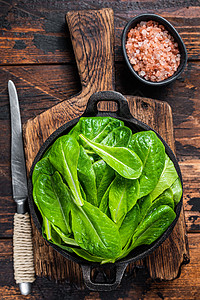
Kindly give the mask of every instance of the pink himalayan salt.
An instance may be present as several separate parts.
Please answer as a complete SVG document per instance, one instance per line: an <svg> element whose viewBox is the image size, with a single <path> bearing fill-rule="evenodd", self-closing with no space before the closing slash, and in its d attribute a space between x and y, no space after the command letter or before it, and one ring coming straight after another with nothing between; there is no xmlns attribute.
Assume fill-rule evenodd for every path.
<svg viewBox="0 0 200 300"><path fill-rule="evenodd" d="M126 43L126 49L128 57L135 71L142 77L149 81L158 82L166 79L174 74L178 67L180 63L180 53L178 48L178 44L174 42L174 38L166 31L164 26L159 24L154 21L150 21L146 22L142 21L133 28L128 32L128 37Z"/></svg>

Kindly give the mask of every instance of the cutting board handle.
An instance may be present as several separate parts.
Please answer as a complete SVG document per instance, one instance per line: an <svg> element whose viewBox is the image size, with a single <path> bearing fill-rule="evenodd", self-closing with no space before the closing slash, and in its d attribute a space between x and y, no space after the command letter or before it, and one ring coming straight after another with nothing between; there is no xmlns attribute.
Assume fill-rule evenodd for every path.
<svg viewBox="0 0 200 300"><path fill-rule="evenodd" d="M108 90L113 90L114 88L114 37L114 21L113 10L108 8L98 10L71 11L67 13L66 18L68 25L73 47L80 78L82 87L83 90L87 89L90 94L97 91Z"/></svg>

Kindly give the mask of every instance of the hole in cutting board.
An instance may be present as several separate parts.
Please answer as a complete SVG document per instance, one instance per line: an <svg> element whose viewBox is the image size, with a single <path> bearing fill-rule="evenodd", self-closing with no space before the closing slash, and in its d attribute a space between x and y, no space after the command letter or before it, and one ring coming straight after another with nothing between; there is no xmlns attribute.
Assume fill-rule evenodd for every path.
<svg viewBox="0 0 200 300"><path fill-rule="evenodd" d="M103 111L116 112L118 110L118 106L116 102L112 101L100 101L99 103L98 101L97 107L98 111Z"/></svg>

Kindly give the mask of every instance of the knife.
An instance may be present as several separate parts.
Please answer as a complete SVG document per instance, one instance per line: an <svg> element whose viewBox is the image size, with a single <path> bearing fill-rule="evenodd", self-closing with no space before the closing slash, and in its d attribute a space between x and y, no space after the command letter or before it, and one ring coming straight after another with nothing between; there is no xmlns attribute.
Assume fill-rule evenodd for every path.
<svg viewBox="0 0 200 300"><path fill-rule="evenodd" d="M27 201L28 195L26 170L24 152L21 121L19 105L17 93L14 83L10 80L8 82L8 88L10 105L11 121L11 164L12 182L13 198L17 205L17 212L14 216L13 250L14 264L14 276L16 281L19 285L19 288L22 295L28 295L31 291L31 285L35 278L32 238L30 219L27 209Z"/></svg>

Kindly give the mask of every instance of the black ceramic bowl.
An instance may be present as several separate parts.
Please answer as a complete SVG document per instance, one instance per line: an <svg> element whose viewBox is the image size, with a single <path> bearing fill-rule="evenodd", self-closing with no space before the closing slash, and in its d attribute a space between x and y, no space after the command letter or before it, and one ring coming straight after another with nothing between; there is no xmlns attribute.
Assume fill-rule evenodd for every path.
<svg viewBox="0 0 200 300"><path fill-rule="evenodd" d="M168 228L156 241L149 245L143 245L136 248L124 258L112 264L105 264L106 268L114 269L116 275L114 281L110 283L96 283L91 280L91 272L92 268L100 267L99 263L90 262L72 253L68 252L53 244L47 241L55 250L68 259L80 264L83 272L83 278L86 285L90 290L109 291L115 289L120 283L128 263L142 259L153 251L165 241L172 231L179 217L182 205L182 197L175 209L176 217ZM85 111L81 117L103 117L108 116L116 118L123 121L125 125L135 132L147 130L153 130L161 141L165 147L166 152L174 164L174 165L182 184L181 172L176 158L171 149L158 133L155 132L152 128L133 117L130 112L127 100L124 96L117 92L111 91L105 91L103 92L99 92L92 95L89 100ZM28 186L28 197L30 212L34 222L40 233L42 234L42 218L33 199L32 173L36 163L40 160L46 151L55 141L59 137L66 134L76 125L80 118L80 117L68 122L54 132L44 143L36 156L30 171ZM119 109L115 112L110 112L108 111L104 112L98 110L98 103L102 101L113 101L117 103Z"/></svg>
<svg viewBox="0 0 200 300"><path fill-rule="evenodd" d="M137 79L145 84L152 86L161 86L166 85L174 81L183 71L186 65L187 61L187 51L185 46L180 36L176 30L172 25L170 25L172 24L162 17L155 14L140 14L129 21L125 27L122 34L122 49L124 58L126 63L128 67L131 72ZM126 51L125 44L127 39L127 35L130 29L135 27L136 25L142 21L148 21L150 20L155 21L164 26L168 32L172 35L174 39L178 44L178 46L181 56L180 64L177 70L173 75L166 79L162 81L158 82L153 82L145 79L140 76L139 75L133 68L130 62Z"/></svg>

